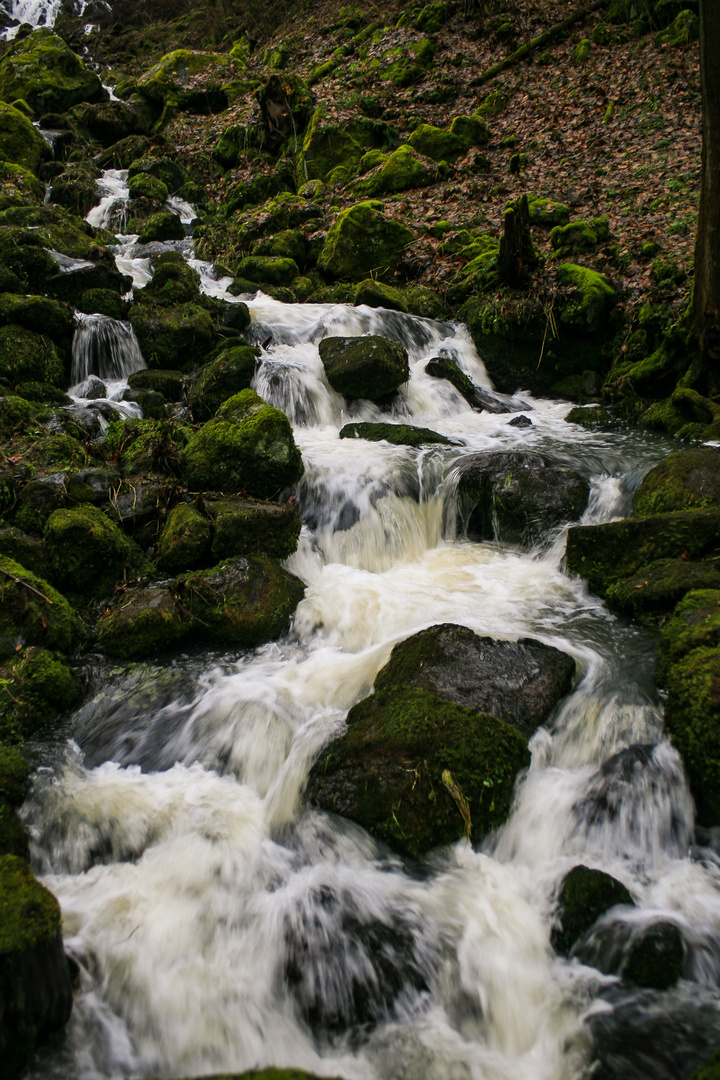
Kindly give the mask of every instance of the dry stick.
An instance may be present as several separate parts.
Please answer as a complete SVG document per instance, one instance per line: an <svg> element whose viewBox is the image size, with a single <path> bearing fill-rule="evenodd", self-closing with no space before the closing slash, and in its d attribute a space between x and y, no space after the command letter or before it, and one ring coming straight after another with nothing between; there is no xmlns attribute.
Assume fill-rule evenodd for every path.
<svg viewBox="0 0 720 1080"><path fill-rule="evenodd" d="M52 606L52 600L40 591L18 577L0 568L0 573L11 579L14 583L22 585L26 588L39 596Z"/></svg>
<svg viewBox="0 0 720 1080"><path fill-rule="evenodd" d="M551 40L558 34L567 29L576 22L583 19L592 12L607 5L608 0L595 0L589 6L569 16L534 39L523 45L503 60L495 64L480 74L474 81L477 85L493 78L506 68L524 59Z"/></svg>

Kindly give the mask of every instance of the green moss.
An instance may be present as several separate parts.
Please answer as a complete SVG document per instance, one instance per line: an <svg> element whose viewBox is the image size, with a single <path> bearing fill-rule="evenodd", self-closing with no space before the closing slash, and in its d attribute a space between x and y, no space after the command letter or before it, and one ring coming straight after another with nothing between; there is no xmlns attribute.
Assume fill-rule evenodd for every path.
<svg viewBox="0 0 720 1080"><path fill-rule="evenodd" d="M168 211L159 211L147 219L131 218L126 225L128 231L138 233L138 243L145 245L157 242L185 239L185 229L178 215Z"/></svg>
<svg viewBox="0 0 720 1080"><path fill-rule="evenodd" d="M175 251L160 257L153 277L143 290L143 300L150 300L162 305L186 304L198 299L200 295L200 281L198 273Z"/></svg>
<svg viewBox="0 0 720 1080"><path fill-rule="evenodd" d="M210 68L223 65L226 59L222 55L210 52L197 52L186 49L177 49L161 57L160 61L142 75L138 81L138 87L143 94L152 100L163 103L174 97L179 103L182 99L183 92L191 78Z"/></svg>
<svg viewBox="0 0 720 1080"><path fill-rule="evenodd" d="M20 397L8 395L0 398L0 432L4 433L26 427L32 421L38 410L31 403Z"/></svg>
<svg viewBox="0 0 720 1080"><path fill-rule="evenodd" d="M482 116L476 113L471 116L463 115L456 116L452 121L449 130L450 134L459 139L468 150L472 147L486 144L490 137L486 122Z"/></svg>
<svg viewBox="0 0 720 1080"><path fill-rule="evenodd" d="M700 825L714 826L720 822L720 651L714 647L699 647L670 666L667 680L668 694L665 711L665 727L682 758L697 808L697 818Z"/></svg>
<svg viewBox="0 0 720 1080"><path fill-rule="evenodd" d="M363 175L371 170L384 163L388 160L388 155L377 149L373 149L363 154L358 167L358 172Z"/></svg>
<svg viewBox="0 0 720 1080"><path fill-rule="evenodd" d="M12 696L13 711L25 736L35 735L48 721L77 704L81 696L81 687L77 677L62 657L55 653L36 647L28 647L22 653L12 665L12 680L6 691Z"/></svg>
<svg viewBox="0 0 720 1080"><path fill-rule="evenodd" d="M373 147L377 148L377 137L373 135L372 126L368 123L351 123L339 124L326 122L326 109L321 107L316 110L305 134L299 159L298 173L306 181L314 179L326 181L335 169L341 168L347 171L348 178L356 174L362 158L368 148Z"/></svg>
<svg viewBox="0 0 720 1080"><path fill-rule="evenodd" d="M529 216L531 224L547 228L567 226L570 215L569 207L564 204L538 196L528 196L528 203Z"/></svg>
<svg viewBox="0 0 720 1080"><path fill-rule="evenodd" d="M299 268L293 259L285 257L253 255L242 259L236 270L237 275L253 281L280 286L290 285L299 274Z"/></svg>
<svg viewBox="0 0 720 1080"><path fill-rule="evenodd" d="M577 220L563 226L559 225L552 229L550 236L551 244L554 249L562 254L572 253L577 254L594 248L598 242L598 237L589 221Z"/></svg>
<svg viewBox="0 0 720 1080"><path fill-rule="evenodd" d="M268 239L258 241L253 247L252 254L258 256L273 256L293 260L299 266L305 263L307 252L307 243L301 229L289 229L281 231Z"/></svg>
<svg viewBox="0 0 720 1080"><path fill-rule="evenodd" d="M565 418L566 422L572 423L591 428L591 427L606 426L613 421L609 412L604 407L600 406L585 407L579 406L571 410Z"/></svg>
<svg viewBox="0 0 720 1080"><path fill-rule="evenodd" d="M413 239L413 233L409 228L387 217L378 211L378 204L366 202L357 204L341 212L329 230L318 261L318 268L332 278L359 281L371 274L382 279L387 277L394 271L403 250Z"/></svg>
<svg viewBox="0 0 720 1080"><path fill-rule="evenodd" d="M63 366L52 340L14 324L0 327L0 375L15 387L23 383L32 381L52 383L58 385L62 382L64 377Z"/></svg>
<svg viewBox="0 0 720 1080"><path fill-rule="evenodd" d="M181 503L171 510L161 534L158 547L159 553L158 564L160 568L171 573L194 568L202 564L210 551L211 535L210 525L204 516L192 505Z"/></svg>
<svg viewBox="0 0 720 1080"><path fill-rule="evenodd" d="M22 859L9 855L0 858L0 956L4 959L14 956L19 957L26 951L41 943L53 941L60 931L61 925L60 907L54 896L36 880L29 866Z"/></svg>
<svg viewBox="0 0 720 1080"><path fill-rule="evenodd" d="M350 818L398 851L416 858L439 845L451 843L468 833L476 841L501 824L509 811L516 774L530 762L525 740L514 728L495 718L451 703L423 690L404 688L371 696L350 709L346 734L330 743L311 772L309 786L310 797L323 808Z"/></svg>
<svg viewBox="0 0 720 1080"><path fill-rule="evenodd" d="M42 28L13 43L0 61L0 100L11 102L15 99L22 99L39 115L50 112L64 112L79 102L100 100L102 93L101 81L95 73L86 69L79 57L69 48L61 38L48 29Z"/></svg>
<svg viewBox="0 0 720 1080"><path fill-rule="evenodd" d="M198 303L163 306L142 302L133 304L129 317L134 329L144 357L149 367L164 369L190 370L203 362L212 348L217 336L211 315L205 307Z"/></svg>
<svg viewBox="0 0 720 1080"><path fill-rule="evenodd" d="M718 1050L699 1067L688 1076L687 1080L720 1080L720 1050Z"/></svg>
<svg viewBox="0 0 720 1080"><path fill-rule="evenodd" d="M409 311L402 290L370 278L359 283L354 293L353 302L356 306L365 305L376 308L382 308L404 312Z"/></svg>
<svg viewBox="0 0 720 1080"><path fill-rule="evenodd" d="M688 592L676 607L671 618L665 621L661 628L656 659L655 677L660 686L666 685L671 666L697 648L720 647L720 589L703 589Z"/></svg>
<svg viewBox="0 0 720 1080"><path fill-rule="evenodd" d="M646 475L633 497L633 508L636 515L642 517L673 511L714 507L720 505L720 453L713 448L682 449L669 455Z"/></svg>
<svg viewBox="0 0 720 1080"><path fill-rule="evenodd" d="M17 807L21 805L25 798L28 789L29 767L26 757L17 748L12 746L0 745L0 801L10 807ZM3 688L3 697L5 692Z"/></svg>
<svg viewBox="0 0 720 1080"><path fill-rule="evenodd" d="M617 302L617 295L605 276L588 268L565 262L558 269L558 278L563 285L574 287L577 291L577 299L571 298L562 309L560 318L563 324L572 329L591 332L600 328L605 322L610 311Z"/></svg>
<svg viewBox="0 0 720 1080"><path fill-rule="evenodd" d="M0 555L0 623L0 654L4 656L14 656L18 643L34 644L63 652L70 652L79 637L79 627L71 606L63 596L43 579L35 575L13 560Z"/></svg>
<svg viewBox="0 0 720 1080"><path fill-rule="evenodd" d="M468 148L465 141L457 135L443 129L427 124L421 124L408 138L408 144L417 152L436 161L454 162L465 153Z"/></svg>
<svg viewBox="0 0 720 1080"><path fill-rule="evenodd" d="M182 463L187 482L195 488L230 492L244 490L258 498L273 498L283 489L295 483L303 473L302 457L295 444L289 419L280 411L266 404L254 391L247 389L229 399L220 407L214 419L205 424L190 441L182 454Z"/></svg>
<svg viewBox="0 0 720 1080"><path fill-rule="evenodd" d="M97 625L98 643L101 649L110 655L124 660L148 658L177 645L191 634L193 627L192 621L181 603L170 588L158 586L129 590L119 601L116 606L104 612Z"/></svg>
<svg viewBox="0 0 720 1080"><path fill-rule="evenodd" d="M695 562L682 558L672 559L656 559L645 564L633 575L609 586L605 594L606 602L612 610L645 623L655 622L667 615L689 591L720 588L720 572L713 561Z"/></svg>
<svg viewBox="0 0 720 1080"><path fill-rule="evenodd" d="M225 500L205 503L214 523L212 551L214 561L252 554L261 554L280 560L287 558L296 550L302 522L292 501L281 505L247 499L223 499Z"/></svg>
<svg viewBox="0 0 720 1080"><path fill-rule="evenodd" d="M126 536L119 527L97 508L86 504L71 509L55 511L48 519L44 532L45 543L50 557L54 578L69 592L87 597L101 597L109 593L114 585L128 576L136 576L149 571L149 567L138 545Z"/></svg>
<svg viewBox="0 0 720 1080"><path fill-rule="evenodd" d="M163 204L168 196L168 190L166 185L160 180L153 176L146 173L140 173L130 178L129 183L129 191L131 199L138 199L143 198L153 200Z"/></svg>
<svg viewBox="0 0 720 1080"><path fill-rule="evenodd" d="M71 306L45 296L19 295L0 292L0 323L18 325L44 336L49 336L55 340L64 343L69 343L74 333L75 325Z"/></svg>
<svg viewBox="0 0 720 1080"><path fill-rule="evenodd" d="M699 39L699 23L697 15L688 9L680 12L672 24L657 34L655 41L656 47L677 48L684 47Z"/></svg>
<svg viewBox="0 0 720 1080"><path fill-rule="evenodd" d="M162 395L166 401L179 402L183 400L184 379L180 371L151 369L144 369L129 375L128 384L131 389L135 389L156 392Z"/></svg>
<svg viewBox="0 0 720 1080"><path fill-rule="evenodd" d="M38 170L40 163L50 154L48 145L27 117L19 110L0 101L0 160L18 165L34 173Z"/></svg>
<svg viewBox="0 0 720 1080"><path fill-rule="evenodd" d="M409 377L407 353L400 344L377 335L365 335L361 337L329 337L322 340L319 345L320 355L330 387L347 398L359 398L377 401L396 391Z"/></svg>
<svg viewBox="0 0 720 1080"><path fill-rule="evenodd" d="M588 931L594 922L616 905L635 906L632 898L626 887L609 874L582 866L576 866L564 878L560 891L557 922L551 936L552 945L560 955L568 956L574 943Z"/></svg>
<svg viewBox="0 0 720 1080"><path fill-rule="evenodd" d="M224 351L216 358L203 366L191 384L189 402L194 417L198 420L209 420L224 401L243 390L248 389L254 376L258 361L258 352L256 348L244 345L237 345Z"/></svg>
<svg viewBox="0 0 720 1080"><path fill-rule="evenodd" d="M399 192L413 188L428 186L441 178L443 171L438 168L430 168L408 145L402 145L387 158L379 169L364 179L358 181L354 188L358 193L367 196L373 196L385 193Z"/></svg>
<svg viewBox="0 0 720 1080"><path fill-rule="evenodd" d="M415 447L434 444L443 445L456 445L452 440L429 429L410 425L399 424L354 422L346 425L340 430L340 438L359 438L371 441L385 441L395 445L405 445Z"/></svg>
<svg viewBox="0 0 720 1080"><path fill-rule="evenodd" d="M578 66L584 65L591 59L592 53L592 42L588 39L582 39L573 51L572 56L573 63Z"/></svg>
<svg viewBox="0 0 720 1080"><path fill-rule="evenodd" d="M508 104L508 100L503 91L492 91L486 96L481 104L475 111L474 116L478 116L482 118L491 117L498 115L506 109Z"/></svg>

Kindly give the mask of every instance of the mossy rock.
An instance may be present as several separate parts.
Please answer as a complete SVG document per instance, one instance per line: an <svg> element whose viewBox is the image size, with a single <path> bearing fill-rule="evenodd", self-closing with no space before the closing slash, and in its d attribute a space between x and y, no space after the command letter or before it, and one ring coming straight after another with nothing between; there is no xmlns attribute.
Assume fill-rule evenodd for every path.
<svg viewBox="0 0 720 1080"><path fill-rule="evenodd" d="M591 590L603 597L618 582L631 577L653 562L660 559L681 559L698 560L720 548L720 510L697 510L656 515L642 519L628 519L596 525L573 526L569 529L566 547L566 565L569 573L577 574L586 579Z"/></svg>
<svg viewBox="0 0 720 1080"><path fill-rule="evenodd" d="M80 681L61 655L42 648L28 647L16 656L11 668L12 674L8 691L12 697L13 713L25 737L35 736L49 721L78 703L82 694Z"/></svg>
<svg viewBox="0 0 720 1080"><path fill-rule="evenodd" d="M19 1073L28 1062L36 1046L45 1036L63 1027L70 1017L73 999L69 967L62 947L60 906L54 896L37 881L25 860L12 855L0 857L0 993L3 1003L3 1013L0 1019L0 1056L9 1077Z"/></svg>
<svg viewBox="0 0 720 1080"><path fill-rule="evenodd" d="M99 76L86 68L82 61L66 44L63 40L48 28L35 30L29 37L14 41L0 62L0 100L11 102L18 98L23 99L38 116L51 112L65 112L80 102L100 100L104 96Z"/></svg>
<svg viewBox="0 0 720 1080"><path fill-rule="evenodd" d="M18 325L44 336L50 336L53 340L69 345L74 334L75 325L71 306L45 296L19 295L0 292L0 323Z"/></svg>
<svg viewBox="0 0 720 1080"><path fill-rule="evenodd" d="M368 278L358 284L353 296L353 303L357 306L364 305L376 308L382 308L399 311L406 313L408 309L403 291L394 287L371 278Z"/></svg>
<svg viewBox="0 0 720 1080"><path fill-rule="evenodd" d="M326 747L310 773L308 792L311 803L351 819L402 854L418 859L434 847L454 842L466 834L475 842L503 823L509 811L516 776L530 761L525 739L515 729L496 718L446 701L419 688L403 688L369 696L349 710L346 732Z"/></svg>
<svg viewBox="0 0 720 1080"><path fill-rule="evenodd" d="M112 426L106 434L106 443L110 451L119 457L124 472L130 477L154 475L178 477L180 470L180 456L192 433L190 425L165 418L160 420L131 420ZM131 501L135 506L138 497L134 479L130 484L135 492ZM117 506L117 496L114 501Z"/></svg>
<svg viewBox="0 0 720 1080"><path fill-rule="evenodd" d="M96 507L87 504L70 509L57 510L48 519L44 532L44 537L55 579L70 593L85 597L102 597L111 592L114 585L128 576L136 576L149 572L149 566L137 544L127 537L118 526Z"/></svg>
<svg viewBox="0 0 720 1080"><path fill-rule="evenodd" d="M357 172L361 159L368 148L375 145L370 124L346 123L342 125L326 121L326 110L321 107L316 110L304 136L298 163L298 172L304 181L316 180L327 181L336 169L344 169L349 180Z"/></svg>
<svg viewBox="0 0 720 1080"><path fill-rule="evenodd" d="M197 300L200 295L200 278L198 272L191 268L178 252L173 251L161 255L152 278L145 287L143 299L149 298L155 303L166 305L182 304Z"/></svg>
<svg viewBox="0 0 720 1080"><path fill-rule="evenodd" d="M41 382L59 385L64 381L65 375L62 363L52 340L19 325L10 324L0 327L0 374L11 386L18 386L27 382Z"/></svg>
<svg viewBox="0 0 720 1080"><path fill-rule="evenodd" d="M159 585L143 588L134 588L127 591L116 605L104 612L97 625L97 638L99 647L109 655L123 660L144 659L173 648L187 639L193 632L193 621L170 587Z"/></svg>
<svg viewBox="0 0 720 1080"><path fill-rule="evenodd" d="M145 369L132 373L128 378L128 384L131 389L150 391L154 391L162 395L165 400L172 402L180 402L183 397L183 388L184 384L182 372L178 371L157 369Z"/></svg>
<svg viewBox="0 0 720 1080"><path fill-rule="evenodd" d="M421 124L412 132L407 141L409 146L418 153L437 162L444 161L452 164L470 148L465 140L458 135L437 127L427 124ZM477 124L483 124L479 120Z"/></svg>
<svg viewBox="0 0 720 1080"><path fill-rule="evenodd" d="M44 196L44 187L34 174L20 165L0 160L0 209L37 203L41 202ZM10 273L6 270L0 277L0 287L5 288L1 281Z"/></svg>
<svg viewBox="0 0 720 1080"><path fill-rule="evenodd" d="M50 650L67 653L71 651L79 639L79 624L69 602L46 581L5 556L0 556L0 653L2 657L14 656L18 643L37 645Z"/></svg>
<svg viewBox="0 0 720 1080"><path fill-rule="evenodd" d="M182 465L187 482L196 489L235 492L243 490L257 498L274 498L279 492L295 483L303 473L302 457L295 444L291 425L284 413L266 404L254 391L247 389L233 396L221 405L214 418L201 427L182 452Z"/></svg>
<svg viewBox="0 0 720 1080"><path fill-rule="evenodd" d="M224 562L210 570L196 572L185 579L182 595L184 605L196 623L195 633L205 641L253 648L287 633L292 615L304 594L305 586L301 581L265 555L249 555Z"/></svg>
<svg viewBox="0 0 720 1080"><path fill-rule="evenodd" d="M666 512L717 507L720 503L720 451L709 447L682 449L669 455L645 476L633 498L633 509L636 516L643 517Z"/></svg>
<svg viewBox="0 0 720 1080"><path fill-rule="evenodd" d="M687 593L696 590L712 590L720 588L720 571L713 560L695 562L683 558L654 560L643 565L637 573L608 587L604 597L611 610L646 623L656 622L664 618Z"/></svg>
<svg viewBox="0 0 720 1080"><path fill-rule="evenodd" d="M558 703L571 689L575 671L575 661L569 655L541 642L526 638L514 642L482 637L466 627L454 624L440 624L413 635L394 647L389 660L376 676L374 691L380 693L403 687L416 687L465 707L495 716L516 728L527 738L548 718Z"/></svg>
<svg viewBox="0 0 720 1080"><path fill-rule="evenodd" d="M213 522L212 556L215 563L224 559L253 554L262 554L278 560L286 559L295 552L302 524L301 519L292 501L280 504L248 499L226 499L206 502L206 508Z"/></svg>
<svg viewBox="0 0 720 1080"><path fill-rule="evenodd" d="M178 370L182 372L192 370L204 361L217 339L217 332L210 313L200 302L166 306L140 302L133 305L129 317L142 351L143 357L150 368Z"/></svg>
<svg viewBox="0 0 720 1080"><path fill-rule="evenodd" d="M677 605L670 619L666 620L661 628L656 658L655 677L659 685L665 687L671 666L697 648L720 647L720 589L690 590Z"/></svg>
<svg viewBox="0 0 720 1080"><path fill-rule="evenodd" d="M29 765L25 756L17 747L0 744L0 802L11 808L17 808L24 802L29 786Z"/></svg>
<svg viewBox="0 0 720 1080"><path fill-rule="evenodd" d="M602 406L591 406L585 405L572 408L565 418L565 422L576 424L588 428L606 428L613 423L611 414Z"/></svg>
<svg viewBox="0 0 720 1080"><path fill-rule="evenodd" d="M414 238L410 229L379 212L379 204L364 201L341 212L329 230L318 260L318 268L330 277L353 281L361 281L372 273L381 279L386 278L393 273L404 249Z"/></svg>
<svg viewBox="0 0 720 1080"><path fill-rule="evenodd" d="M578 298L563 306L560 317L563 324L571 329L591 333L598 330L606 323L609 313L617 302L617 295L603 274L585 267L581 267L575 264L567 263L558 267L558 278L563 285L572 286L577 290Z"/></svg>
<svg viewBox="0 0 720 1080"><path fill-rule="evenodd" d="M164 104L169 101L174 105L182 107L192 103L191 84L198 75L210 71L215 67L222 68L227 62L227 58L218 53L195 51L184 49L176 49L163 57L139 78L137 85L139 91L150 100L159 104Z"/></svg>
<svg viewBox="0 0 720 1080"><path fill-rule="evenodd" d="M0 101L0 160L17 165L35 174L42 161L50 156L50 148L31 122L21 111Z"/></svg>
<svg viewBox="0 0 720 1080"><path fill-rule="evenodd" d="M655 41L656 47L679 48L686 46L699 39L699 21L697 15L692 10L682 10L671 25L657 34Z"/></svg>
<svg viewBox="0 0 720 1080"><path fill-rule="evenodd" d="M556 952L563 956L568 956L576 942L585 935L598 918L617 905L634 906L634 902L627 888L615 878L604 872L581 865L573 868L564 878L560 890L556 923L551 934L551 942Z"/></svg>
<svg viewBox="0 0 720 1080"><path fill-rule="evenodd" d="M540 196L528 196L528 208L530 223L545 228L551 228L567 226L570 218L570 210L568 206Z"/></svg>
<svg viewBox="0 0 720 1080"><path fill-rule="evenodd" d="M152 200L162 205L168 197L168 188L162 181L147 173L138 173L129 179L128 187L131 200L142 199Z"/></svg>
<svg viewBox="0 0 720 1080"><path fill-rule="evenodd" d="M264 256L254 255L241 259L236 271L237 275L253 281L279 286L289 286L299 274L299 269L296 262L290 258L274 256Z"/></svg>
<svg viewBox="0 0 720 1080"><path fill-rule="evenodd" d="M178 216L172 212L161 210L146 220L130 219L127 225L128 232L137 232L140 245L147 245L152 243L185 239L186 234L184 226Z"/></svg>
<svg viewBox="0 0 720 1080"><path fill-rule="evenodd" d="M507 108L508 100L504 92L499 90L489 92L481 104L475 111L473 115L484 118L497 116Z"/></svg>
<svg viewBox="0 0 720 1080"><path fill-rule="evenodd" d="M0 396L0 433L4 435L26 428L31 425L38 413L38 408L22 397L10 395Z"/></svg>
<svg viewBox="0 0 720 1080"><path fill-rule="evenodd" d="M71 113L71 121L105 148L115 147L119 141L146 136L151 133L155 120L154 112L138 96L128 101L104 101L92 104L82 104L74 107ZM127 167L127 160L124 165L114 167Z"/></svg>
<svg viewBox="0 0 720 1080"><path fill-rule="evenodd" d="M272 256L292 260L296 263L298 267L304 265L307 255L307 242L301 229L286 229L268 238L259 241L253 245L252 256Z"/></svg>
<svg viewBox="0 0 720 1080"><path fill-rule="evenodd" d="M186 179L184 171L178 163L170 157L158 156L153 152L149 152L132 161L128 169L128 175L129 181L133 181L136 177L147 176L160 181L167 189L170 194L175 194L184 184ZM161 261L178 255L174 252L170 252L161 257Z"/></svg>
<svg viewBox="0 0 720 1080"><path fill-rule="evenodd" d="M458 445L454 441L430 429L411 425L386 423L360 422L354 422L344 426L339 433L341 439L356 438L377 442L384 441L394 445L404 445L414 447L419 447L427 445L444 445L449 446Z"/></svg>
<svg viewBox="0 0 720 1080"><path fill-rule="evenodd" d="M583 66L592 58L592 42L588 39L582 39L572 52L572 62L577 66Z"/></svg>
<svg viewBox="0 0 720 1080"><path fill-rule="evenodd" d="M327 337L319 343L319 352L330 387L347 398L379 400L396 391L409 377L409 370L407 352L400 344L376 335L367 335L360 337Z"/></svg>
<svg viewBox="0 0 720 1080"><path fill-rule="evenodd" d="M183 570L193 569L205 562L210 552L211 536L210 524L197 508L189 504L181 503L171 510L161 533L158 546L158 567L170 573L177 573Z"/></svg>
<svg viewBox="0 0 720 1080"><path fill-rule="evenodd" d="M563 522L577 520L585 510L589 495L589 482L582 474L550 460L542 455L519 451L501 451L469 456L462 461L458 485L459 524L471 538L481 540L499 539L503 542L530 545L543 541L549 533Z"/></svg>
<svg viewBox="0 0 720 1080"><path fill-rule="evenodd" d="M687 1078L687 1080L720 1080L720 1050L718 1050L700 1066L694 1070Z"/></svg>
<svg viewBox="0 0 720 1080"><path fill-rule="evenodd" d="M258 364L258 349L245 345L237 345L224 351L216 358L203 366L192 381L189 396L189 403L194 417L199 420L206 420L214 416L220 406L228 399L241 391L249 388Z"/></svg>
<svg viewBox="0 0 720 1080"><path fill-rule="evenodd" d="M598 244L598 236L588 221L577 220L565 225L559 225L552 229L550 235L551 244L553 248L563 254L568 253L576 254L590 250Z"/></svg>
<svg viewBox="0 0 720 1080"><path fill-rule="evenodd" d="M670 666L667 677L668 695L665 710L665 729L682 757L692 793L696 803L698 824L709 826L720 825L720 684L720 649L705 646L696 648Z"/></svg>
<svg viewBox="0 0 720 1080"><path fill-rule="evenodd" d="M401 145L385 160L378 169L365 178L357 182L353 189L362 195L371 197L383 194L400 192L411 189L428 186L443 178L447 173L438 166L431 166L409 146Z"/></svg>

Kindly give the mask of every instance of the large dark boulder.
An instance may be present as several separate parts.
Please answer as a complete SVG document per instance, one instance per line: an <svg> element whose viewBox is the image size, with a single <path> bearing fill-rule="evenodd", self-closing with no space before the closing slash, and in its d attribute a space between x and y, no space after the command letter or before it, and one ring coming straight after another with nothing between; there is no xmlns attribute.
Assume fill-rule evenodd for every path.
<svg viewBox="0 0 720 1080"><path fill-rule="evenodd" d="M51 563L54 579L70 593L90 597L102 597L110 592L115 584L127 577L149 572L150 567L137 544L125 535L118 525L96 507L86 504L74 508L56 510L49 518L44 529L44 537Z"/></svg>
<svg viewBox="0 0 720 1080"><path fill-rule="evenodd" d="M630 893L622 883L605 872L580 865L573 868L564 878L560 890L556 923L551 934L551 943L559 955L568 956L574 946L603 914L618 905L635 906Z"/></svg>
<svg viewBox="0 0 720 1080"><path fill-rule="evenodd" d="M553 647L531 639L506 641L480 636L468 628L452 624L440 624L414 635L394 647L390 659L375 678L375 692L383 692L400 687L416 687L480 712L489 713L514 726L528 737L546 720L561 698L570 691L575 671L575 661L568 655Z"/></svg>
<svg viewBox="0 0 720 1080"><path fill-rule="evenodd" d="M258 349L244 344L237 344L226 349L217 357L203 366L192 381L189 394L189 403L194 417L199 420L207 420L214 416L218 409L227 399L244 390L250 388L258 363Z"/></svg>
<svg viewBox="0 0 720 1080"><path fill-rule="evenodd" d="M296 550L302 523L293 500L280 504L245 498L206 501L206 509L213 521L212 555L214 561L260 552L276 559L286 559Z"/></svg>
<svg viewBox="0 0 720 1080"><path fill-rule="evenodd" d="M545 538L549 532L564 522L577 520L586 508L589 492L589 481L575 470L554 462L540 454L520 451L500 451L467 456L459 463L458 494L459 523L470 538L531 545Z"/></svg>
<svg viewBox="0 0 720 1080"><path fill-rule="evenodd" d="M685 947L681 931L676 924L667 920L656 919L647 923L639 924L621 919L610 919L603 922L573 948L573 955L583 963L596 968L605 974L614 974L635 986L656 990L666 990L677 983L682 976L685 962Z"/></svg>
<svg viewBox="0 0 720 1080"><path fill-rule="evenodd" d="M509 812L516 775L530 763L526 740L516 729L495 717L459 705L412 686L374 694L354 706L348 715L346 732L326 746L310 774L307 791L312 804L353 820L400 853L417 859L436 846L451 843L465 835L476 841L501 824Z"/></svg>
<svg viewBox="0 0 720 1080"><path fill-rule="evenodd" d="M22 99L39 115L50 112L64 112L79 102L101 101L105 93L97 74L86 68L82 61L66 44L62 39L47 28L40 28L25 38L16 39L0 61L0 99L10 102Z"/></svg>
<svg viewBox="0 0 720 1080"><path fill-rule="evenodd" d="M367 335L360 337L328 337L319 343L319 352L330 386L345 397L379 400L395 392L409 378L408 355L401 345L376 335Z"/></svg>
<svg viewBox="0 0 720 1080"><path fill-rule="evenodd" d="M405 445L413 447L418 447L428 445L445 445L449 446L458 445L454 441L430 429L411 425L386 423L354 422L344 426L340 431L340 438L356 438L372 441L385 441L395 445Z"/></svg>
<svg viewBox="0 0 720 1080"><path fill-rule="evenodd" d="M678 451L669 455L645 476L634 496L633 507L636 516L643 517L675 511L716 507L720 504L720 452L710 447L698 447Z"/></svg>
<svg viewBox="0 0 720 1080"><path fill-rule="evenodd" d="M12 854L0 858L0 1055L5 1075L10 1078L20 1073L41 1040L67 1023L71 1013L73 999L69 967L62 945L60 907L54 896L36 880L26 862Z"/></svg>

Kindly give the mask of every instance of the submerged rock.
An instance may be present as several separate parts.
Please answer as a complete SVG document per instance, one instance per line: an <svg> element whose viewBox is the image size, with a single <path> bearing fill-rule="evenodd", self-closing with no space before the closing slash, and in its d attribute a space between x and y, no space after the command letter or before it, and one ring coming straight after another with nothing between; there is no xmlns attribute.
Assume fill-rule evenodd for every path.
<svg viewBox="0 0 720 1080"><path fill-rule="evenodd" d="M3 1006L0 1018L0 1055L9 1078L19 1073L43 1038L65 1025L70 1017L73 999L69 967L62 945L60 907L54 896L36 880L26 862L12 855L0 857L0 1000Z"/></svg>
<svg viewBox="0 0 720 1080"><path fill-rule="evenodd" d="M469 456L461 462L458 483L458 498L460 523L470 538L532 545L545 538L550 531L566 521L577 520L586 508L589 493L589 484L586 478L574 470L552 462L539 453L500 451Z"/></svg>
<svg viewBox="0 0 720 1080"><path fill-rule="evenodd" d="M467 836L477 841L507 818L517 773L530 763L526 741L516 729L495 717L461 706L416 687L403 687L374 694L355 705L348 714L346 732L326 747L309 775L308 796L313 804L353 820L400 853L417 859L433 848Z"/></svg>
<svg viewBox="0 0 720 1080"><path fill-rule="evenodd" d="M614 974L631 984L648 989L665 990L676 984L682 976L685 960L685 947L681 931L676 924L667 920L657 920L640 925L624 920L604 921L573 949L573 956L606 974Z"/></svg>
<svg viewBox="0 0 720 1080"><path fill-rule="evenodd" d="M397 343L376 335L366 335L361 337L327 337L319 343L319 351L328 381L333 389L347 398L379 400L395 392L409 377L407 352Z"/></svg>
<svg viewBox="0 0 720 1080"><path fill-rule="evenodd" d="M438 356L431 359L425 366L425 372L432 377L447 379L475 410L501 414L516 410L491 391L476 386L455 361L447 357Z"/></svg>
<svg viewBox="0 0 720 1080"><path fill-rule="evenodd" d="M564 878L560 890L556 923L551 934L551 943L559 954L565 956L570 954L575 944L601 916L617 905L635 906L630 893L622 883L605 872L581 865L573 868Z"/></svg>
<svg viewBox="0 0 720 1080"><path fill-rule="evenodd" d="M571 690L576 662L566 653L535 640L504 641L478 635L468 628L452 624L440 624L414 635L394 647L388 662L377 675L374 686L377 693L400 687L417 687L460 705L495 716L515 727L528 737L546 720L561 698Z"/></svg>

